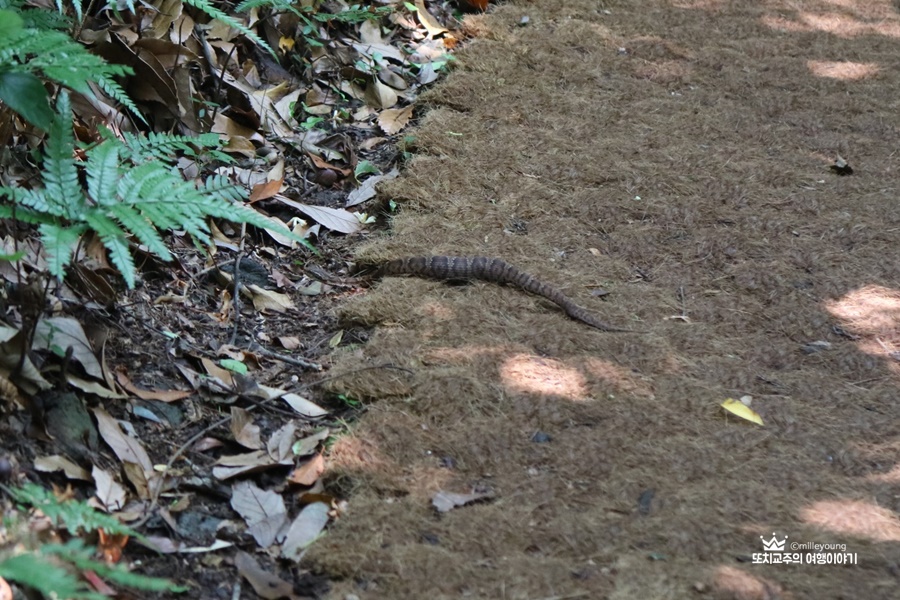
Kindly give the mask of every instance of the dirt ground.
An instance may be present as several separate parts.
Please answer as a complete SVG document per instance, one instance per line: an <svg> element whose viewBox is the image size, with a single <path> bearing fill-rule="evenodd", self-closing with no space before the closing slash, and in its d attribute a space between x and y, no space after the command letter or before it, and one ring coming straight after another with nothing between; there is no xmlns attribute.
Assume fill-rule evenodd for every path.
<svg viewBox="0 0 900 600"><path fill-rule="evenodd" d="M402 206L390 233L361 249L360 260L423 254L476 254L500 257L558 287L610 323L648 330L646 334L604 333L569 319L554 305L519 291L486 283L458 286L405 278L390 278L341 309L344 323L379 324L369 343L341 353L334 373L377 365L405 368L365 370L333 381L332 389L367 401L370 411L331 452L331 484L349 494L349 509L308 555L315 565L336 579L332 598L597 598L872 599L900 597L900 361L900 281L897 167L900 11L887 0L724 1L720 0L518 1L469 21L480 37L459 54L458 69L428 96L429 111L416 135L416 159L386 192ZM856 566L753 563L771 536L793 543L845 544ZM494 497L440 514L430 504L436 491L465 492L491 491ZM749 395L764 427L725 413L721 402ZM830 167L840 155L854 171L843 177Z"/></svg>

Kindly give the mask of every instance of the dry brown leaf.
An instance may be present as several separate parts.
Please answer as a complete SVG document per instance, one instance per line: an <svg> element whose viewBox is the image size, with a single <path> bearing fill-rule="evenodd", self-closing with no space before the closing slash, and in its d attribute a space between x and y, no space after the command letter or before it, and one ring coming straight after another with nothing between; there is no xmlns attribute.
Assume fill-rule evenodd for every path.
<svg viewBox="0 0 900 600"><path fill-rule="evenodd" d="M232 154L239 154L251 159L256 156L256 146L247 138L240 136L227 136L224 144L222 148L225 152Z"/></svg>
<svg viewBox="0 0 900 600"><path fill-rule="evenodd" d="M367 61L375 62L373 58L376 54L384 58L393 60L398 63L403 64L407 62L406 56L396 47L392 45L381 43L373 43L351 42L351 46L358 52L365 57Z"/></svg>
<svg viewBox="0 0 900 600"><path fill-rule="evenodd" d="M144 449L139 440L123 433L117 421L110 416L103 408L98 407L91 410L97 420L99 434L120 460L138 465L146 472L153 473L153 465L147 453Z"/></svg>
<svg viewBox="0 0 900 600"><path fill-rule="evenodd" d="M299 457L303 457L311 454L316 451L320 444L332 434L329 429L325 428L311 435L301 439L293 444L292 449L294 456Z"/></svg>
<svg viewBox="0 0 900 600"><path fill-rule="evenodd" d="M363 181L359 188L354 190L349 193L345 207L348 208L358 205L374 197L377 193L375 188L379 183L396 178L399 174L399 170L395 168L386 174L380 175L375 175Z"/></svg>
<svg viewBox="0 0 900 600"><path fill-rule="evenodd" d="M291 600L300 600L293 592L293 584L278 577L262 568L250 554L239 550L234 559L234 564L241 576L247 580L258 596L267 600L278 600L284 598Z"/></svg>
<svg viewBox="0 0 900 600"><path fill-rule="evenodd" d="M92 380L87 380L77 376L70 372L66 372L65 378L67 383L80 390L103 398L116 399L126 399L128 395L114 391L99 382Z"/></svg>
<svg viewBox="0 0 900 600"><path fill-rule="evenodd" d="M394 106L399 100L397 93L389 86L383 83L378 78L372 78L369 81L365 91L365 99L368 104L375 108L387 109Z"/></svg>
<svg viewBox="0 0 900 600"><path fill-rule="evenodd" d="M220 113L216 113L211 132L219 133L228 137L240 137L262 143L266 140L256 131L238 123L232 119Z"/></svg>
<svg viewBox="0 0 900 600"><path fill-rule="evenodd" d="M38 457L34 459L34 469L40 472L49 472L62 471L67 478L85 481L93 481L90 472L76 464L66 457L58 455L50 455L52 456Z"/></svg>
<svg viewBox="0 0 900 600"><path fill-rule="evenodd" d="M282 346L286 349L291 350L297 349L301 347L301 342L298 337L294 336L279 336L277 339Z"/></svg>
<svg viewBox="0 0 900 600"><path fill-rule="evenodd" d="M219 366L213 361L205 357L201 358L201 363L208 375L217 379L222 386L229 389L234 387L234 381L233 374L229 371Z"/></svg>
<svg viewBox="0 0 900 600"><path fill-rule="evenodd" d="M279 533L288 521L287 516L287 510L281 496L274 492L262 489L251 482L240 482L234 486L230 503L232 507L245 521L248 527L248 531L253 537L261 548L267 548L274 543Z"/></svg>
<svg viewBox="0 0 900 600"><path fill-rule="evenodd" d="M282 557L297 561L302 557L303 551L319 537L329 520L330 505L320 502L315 502L304 507L291 525L282 546Z"/></svg>
<svg viewBox="0 0 900 600"><path fill-rule="evenodd" d="M410 105L401 109L387 109L381 112L378 118L379 127L388 135L394 135L403 129L409 122L413 114L414 105Z"/></svg>
<svg viewBox="0 0 900 600"><path fill-rule="evenodd" d="M127 375L124 370L120 368L116 373L115 377L118 384L135 396L144 400L154 400L169 403L189 397L193 392L185 390L148 390L137 387L130 379Z"/></svg>
<svg viewBox="0 0 900 600"><path fill-rule="evenodd" d="M294 309L294 304L288 295L262 288L256 285L250 285L244 288L251 292L253 305L256 310L263 312L269 311L274 312L285 312Z"/></svg>
<svg viewBox="0 0 900 600"><path fill-rule="evenodd" d="M96 487L95 493L95 497L103 508L105 512L112 512L120 510L125 504L127 496L126 490L118 483L116 482L111 474L98 466L94 465L92 472L92 476Z"/></svg>
<svg viewBox="0 0 900 600"><path fill-rule="evenodd" d="M267 451L270 457L281 464L292 464L294 455L292 448L296 437L296 425L292 422L288 422L273 434L267 442Z"/></svg>
<svg viewBox="0 0 900 600"><path fill-rule="evenodd" d="M325 462L322 454L316 454L313 458L299 466L289 475L288 480L291 483L307 486L313 485L325 470Z"/></svg>
<svg viewBox="0 0 900 600"><path fill-rule="evenodd" d="M80 364L88 375L100 380L104 379L102 369L92 347L81 325L76 319L65 317L53 317L40 320L36 328L33 345L33 349L46 350L59 349L65 352L68 348L72 347L72 358Z"/></svg>
<svg viewBox="0 0 900 600"><path fill-rule="evenodd" d="M281 203L299 210L317 222L331 230L347 234L354 233L360 230L362 226L356 216L346 210L323 207L312 206L294 201L282 195L279 194L273 197Z"/></svg>
<svg viewBox="0 0 900 600"><path fill-rule="evenodd" d="M416 15L419 21L427 31L430 37L435 37L449 31L441 25L433 15L432 16L425 6L424 0L416 0L415 2L416 10Z"/></svg>
<svg viewBox="0 0 900 600"><path fill-rule="evenodd" d="M260 436L260 428L253 423L251 413L244 409L237 407L231 407L231 432L237 442L246 448L254 450L262 449L263 445Z"/></svg>
<svg viewBox="0 0 900 600"><path fill-rule="evenodd" d="M310 401L295 393L287 393L281 396L281 399L288 403L294 411L303 416L309 418L315 418L327 415L329 412Z"/></svg>

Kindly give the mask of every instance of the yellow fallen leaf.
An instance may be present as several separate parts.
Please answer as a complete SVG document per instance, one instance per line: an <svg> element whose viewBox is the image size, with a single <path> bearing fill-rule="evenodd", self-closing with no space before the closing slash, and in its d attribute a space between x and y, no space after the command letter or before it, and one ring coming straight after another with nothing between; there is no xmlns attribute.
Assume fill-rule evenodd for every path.
<svg viewBox="0 0 900 600"><path fill-rule="evenodd" d="M737 416L762 426L764 425L762 418L754 411L740 401L728 398L720 405L727 411Z"/></svg>

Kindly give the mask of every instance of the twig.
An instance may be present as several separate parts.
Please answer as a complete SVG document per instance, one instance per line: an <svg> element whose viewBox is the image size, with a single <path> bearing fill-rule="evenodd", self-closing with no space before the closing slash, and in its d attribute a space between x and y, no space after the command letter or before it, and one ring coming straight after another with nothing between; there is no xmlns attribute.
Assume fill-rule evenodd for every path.
<svg viewBox="0 0 900 600"><path fill-rule="evenodd" d="M264 356L289 364L303 368L318 371L323 371L323 365L302 359L281 354L267 349L256 343L252 343L249 347L250 351L255 352Z"/></svg>

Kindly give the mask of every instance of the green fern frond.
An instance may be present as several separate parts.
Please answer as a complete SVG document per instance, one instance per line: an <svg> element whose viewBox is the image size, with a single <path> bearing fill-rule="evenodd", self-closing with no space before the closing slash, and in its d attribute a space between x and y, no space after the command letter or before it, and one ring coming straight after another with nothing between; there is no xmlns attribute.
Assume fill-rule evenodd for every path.
<svg viewBox="0 0 900 600"><path fill-rule="evenodd" d="M42 597L78 600L104 600L106 596L92 591L77 574L91 570L107 581L141 590L158 592L163 591L180 592L185 590L164 579L152 578L132 573L122 566L105 564L94 559L95 550L75 536L64 544L48 544L29 539L16 539L14 531L19 527L11 527L13 538L8 546L16 548L15 554L0 552L0 578L16 582L40 592ZM61 501L51 493L37 485L28 483L21 488L8 490L17 503L32 506L39 510L58 527L64 526L73 536L102 530L110 534L127 535L142 540L146 539L113 517L93 509L85 502L73 500ZM17 517L11 522L15 524Z"/></svg>
<svg viewBox="0 0 900 600"><path fill-rule="evenodd" d="M180 152L190 156L196 156L195 145L204 148L215 148L219 146L219 136L213 133L202 134L196 137L171 134L151 133L145 136L141 136L130 133L124 132L122 142L129 152L128 158L137 163L156 160L170 160Z"/></svg>
<svg viewBox="0 0 900 600"><path fill-rule="evenodd" d="M82 226L62 225L46 223L38 226L47 259L48 269L54 277L61 279L65 276L65 269L71 262L75 249L80 238L86 228Z"/></svg>
<svg viewBox="0 0 900 600"><path fill-rule="evenodd" d="M80 44L76 42L66 33L59 31L27 28L0 38L0 62L7 70L39 74L88 96L94 95L87 82L134 73L128 66L105 63L103 59L90 53Z"/></svg>
<svg viewBox="0 0 900 600"><path fill-rule="evenodd" d="M43 597L64 598L74 600L105 600L105 595L90 591L87 585L62 565L50 560L39 552L27 552L6 558L0 562L0 577L38 591Z"/></svg>
<svg viewBox="0 0 900 600"><path fill-rule="evenodd" d="M125 230L130 232L153 253L165 261L171 260L172 256L156 228L147 216L143 215L131 206L124 204L120 204L110 208L111 215L120 223Z"/></svg>
<svg viewBox="0 0 900 600"><path fill-rule="evenodd" d="M296 12L299 10L293 4L292 0L245 0L237 5L234 10L239 13L247 12L255 8L267 8L277 12L286 11Z"/></svg>
<svg viewBox="0 0 900 600"><path fill-rule="evenodd" d="M35 210L24 206L20 199L24 197L38 196L42 198L42 192L36 192L32 190L24 190L17 188L12 188L0 187L0 198L6 196L13 201L14 205L8 205L0 204L0 218L10 218L31 224L54 223L55 219L45 210Z"/></svg>
<svg viewBox="0 0 900 600"><path fill-rule="evenodd" d="M82 234L89 229L96 232L128 286L133 287L136 280L136 268L129 248L131 236L165 261L173 258L160 234L160 230L183 230L199 241L208 242L210 230L207 219L214 217L251 224L264 229L272 228L271 222L243 204L246 192L222 176L211 176L200 186L185 180L173 163L178 155L191 154L220 145L214 134L194 138L158 134L143 138L127 134L123 142L106 130L102 142L89 150L87 162L77 163L74 158L75 143L71 125L71 110L68 95L63 91L56 102L58 112L49 129L44 162L44 189L0 188L0 198L7 196L13 204L0 204L0 216L38 224L52 275L62 278ZM78 168L84 169L87 186L86 196L80 182ZM311 246L285 228L280 232Z"/></svg>
<svg viewBox="0 0 900 600"><path fill-rule="evenodd" d="M0 195L5 195L16 204L19 210L25 209L42 214L48 214L53 215L52 211L56 208L51 206L44 197L44 190L32 190L28 189L4 187L0 189Z"/></svg>
<svg viewBox="0 0 900 600"><path fill-rule="evenodd" d="M130 252L126 234L114 220L99 211L90 211L85 214L85 220L88 226L97 233L108 252L110 261L116 266L129 288L133 288L136 280L136 269L133 258Z"/></svg>
<svg viewBox="0 0 900 600"><path fill-rule="evenodd" d="M211 17L221 21L233 28L239 31L250 39L259 46L269 52L273 57L277 56L269 45L253 31L240 22L211 4L210 0L184 0L185 4L192 6L202 11Z"/></svg>
<svg viewBox="0 0 900 600"><path fill-rule="evenodd" d="M101 75L97 79L96 83L108 96L119 103L126 108L143 123L147 125L147 122L127 93L116 81L105 75Z"/></svg>
<svg viewBox="0 0 900 600"><path fill-rule="evenodd" d="M76 534L82 532L90 533L102 529L108 533L126 535L143 539L140 534L123 524L117 518L97 511L90 507L87 503L73 500L62 502L49 491L38 485L31 483L27 483L20 488L10 490L16 502L32 506L38 509L46 516L57 525L64 525L71 533Z"/></svg>
<svg viewBox="0 0 900 600"><path fill-rule="evenodd" d="M36 8L30 9L24 0L0 0L0 10L10 10L14 11L20 15L26 28L46 30L54 29L59 30L66 30L71 26L72 21L67 15L47 10Z"/></svg>
<svg viewBox="0 0 900 600"><path fill-rule="evenodd" d="M42 553L56 555L70 563L81 571L93 571L102 578L118 584L146 591L156 592L173 591L185 591L165 579L149 577L130 572L121 565L110 565L94 560L94 549L86 545L80 540L75 539L64 544L48 544L41 548Z"/></svg>
<svg viewBox="0 0 900 600"><path fill-rule="evenodd" d="M59 96L57 103L58 115L54 120L47 140L43 174L44 184L44 198L51 207L50 213L70 219L77 219L84 205L84 199L73 155L74 149L74 138L71 119L71 106L68 94L64 90Z"/></svg>
<svg viewBox="0 0 900 600"><path fill-rule="evenodd" d="M98 204L103 205L113 204L117 201L116 192L120 177L119 166L119 147L114 144L107 142L99 145L89 154L86 171L89 197Z"/></svg>

